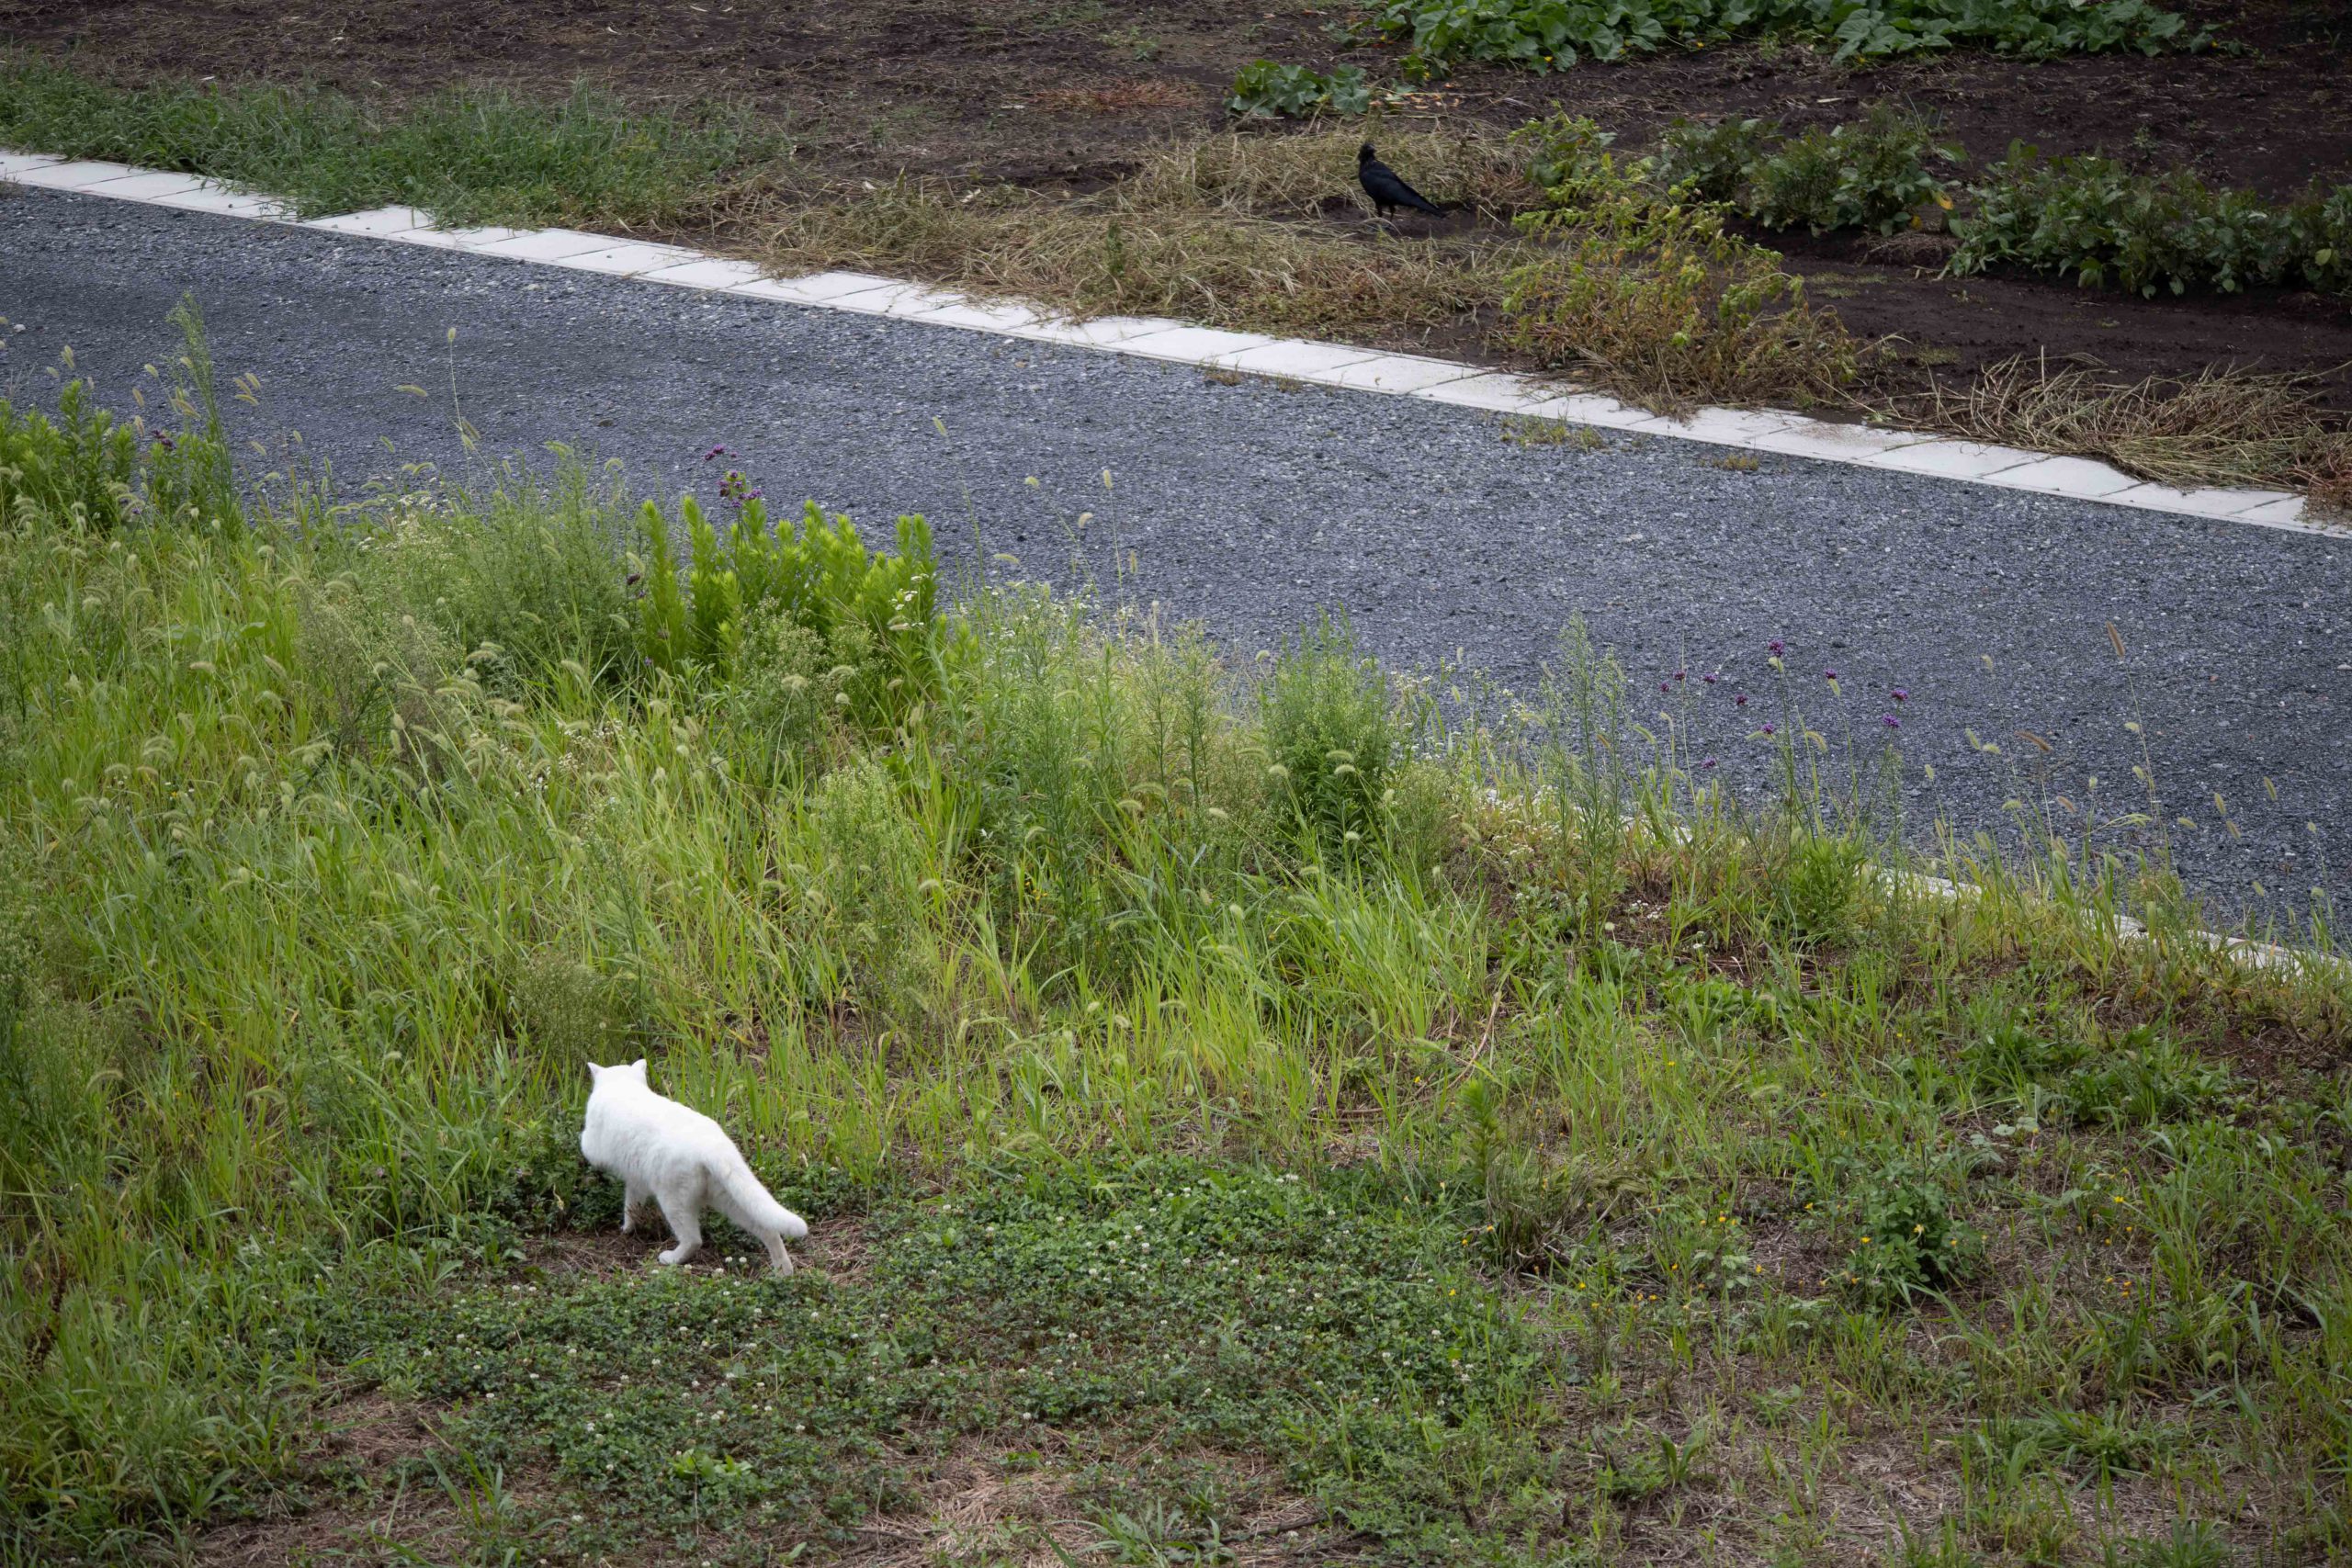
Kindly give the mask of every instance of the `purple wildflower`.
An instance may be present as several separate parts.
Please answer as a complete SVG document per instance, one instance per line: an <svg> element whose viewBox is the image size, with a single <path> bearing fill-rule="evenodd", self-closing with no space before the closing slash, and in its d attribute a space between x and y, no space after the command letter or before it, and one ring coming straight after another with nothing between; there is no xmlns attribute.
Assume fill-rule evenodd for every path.
<svg viewBox="0 0 2352 1568"><path fill-rule="evenodd" d="M1702 676L1702 682L1709 685L1716 684L1720 678L1717 673L1710 672Z"/></svg>
<svg viewBox="0 0 2352 1568"><path fill-rule="evenodd" d="M1838 677L1836 669L1826 669L1824 672L1824 680L1830 682L1836 682Z"/></svg>
<svg viewBox="0 0 2352 1568"><path fill-rule="evenodd" d="M1784 653L1785 649L1784 643L1780 639L1775 638L1768 643L1768 652L1776 657Z"/></svg>
<svg viewBox="0 0 2352 1568"><path fill-rule="evenodd" d="M1670 692L1670 682L1660 681L1658 688L1662 694Z"/></svg>
<svg viewBox="0 0 2352 1568"><path fill-rule="evenodd" d="M1717 760L1711 756L1702 760L1700 765L1702 770L1713 770L1717 765Z"/></svg>
<svg viewBox="0 0 2352 1568"><path fill-rule="evenodd" d="M1674 682L1680 682L1687 681L1687 670L1678 670L1673 675Z"/></svg>
<svg viewBox="0 0 2352 1568"><path fill-rule="evenodd" d="M1767 722L1761 728L1761 734L1767 737L1773 736L1776 732L1776 728L1772 723Z"/></svg>
<svg viewBox="0 0 2352 1568"><path fill-rule="evenodd" d="M1736 706L1744 707L1747 705L1748 699L1747 695L1743 693L1736 694L1734 700Z"/></svg>
<svg viewBox="0 0 2352 1568"><path fill-rule="evenodd" d="M707 462L722 456L729 456L728 449L721 445L714 445L707 450L703 456L703 460Z"/></svg>
<svg viewBox="0 0 2352 1568"><path fill-rule="evenodd" d="M1894 701L1899 704L1906 701L1908 695L1907 689L1898 687L1891 690L1890 695Z"/></svg>
<svg viewBox="0 0 2352 1568"><path fill-rule="evenodd" d="M1883 723L1890 729L1898 729L1900 726L1900 721L1894 715L1889 714L1883 716Z"/></svg>

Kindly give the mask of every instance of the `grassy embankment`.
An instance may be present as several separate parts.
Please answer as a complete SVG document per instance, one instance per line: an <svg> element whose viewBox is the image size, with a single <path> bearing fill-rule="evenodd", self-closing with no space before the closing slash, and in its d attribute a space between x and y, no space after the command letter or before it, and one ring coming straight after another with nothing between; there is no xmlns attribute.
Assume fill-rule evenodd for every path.
<svg viewBox="0 0 2352 1568"><path fill-rule="evenodd" d="M1571 634L1545 692L1451 724L1323 626L1246 671L1195 636L1012 586L953 598L920 522L876 557L833 521L641 512L597 479L354 502L288 484L264 497L232 479L198 344L127 425L72 393L63 424L0 414L0 1485L10 1560L340 1549L440 1562L765 1562L899 1548L972 1560L2091 1562L2304 1562L2345 1549L2352 1224L2345 1208L2346 981L2333 964L2256 969L2210 951L2160 877L1984 862L1979 897L1940 900L1873 873L1901 849L1870 807L1891 754L1845 732L1842 694L1790 679L1721 714L1637 715L1612 663ZM572 1146L586 1062L643 1055L661 1086L720 1115L815 1231L798 1277L659 1272ZM1738 806L1679 764L1674 737L1704 718L1781 750L1780 797ZM2131 940L2115 919L2130 890L2156 934Z"/></svg>

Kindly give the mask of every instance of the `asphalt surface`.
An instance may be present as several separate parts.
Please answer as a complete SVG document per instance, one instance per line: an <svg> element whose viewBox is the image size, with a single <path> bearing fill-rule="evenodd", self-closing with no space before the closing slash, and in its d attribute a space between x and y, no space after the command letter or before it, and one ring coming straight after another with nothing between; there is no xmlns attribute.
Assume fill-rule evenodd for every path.
<svg viewBox="0 0 2352 1568"><path fill-rule="evenodd" d="M1572 614L1617 651L1646 702L1666 683L1695 758L1716 756L1727 779L1758 780L1770 744L1749 735L1776 701L1765 657L1772 638L1814 722L1869 750L1891 736L1903 746L1915 824L1939 813L1964 832L2005 830L2010 800L2060 795L2079 809L2096 775L2101 815L2147 802L2134 772L2144 739L2177 863L2220 916L2346 891L2352 856L2328 849L2330 825L2352 829L2343 727L2352 709L2352 543L1762 455L1752 470L1726 466L1723 448L1611 433L1600 446L1515 445L1493 416L1394 396L1209 382L1198 369L64 194L0 191L0 396L48 402L62 350L114 400L177 344L165 315L185 290L200 302L221 375L258 373L261 406L234 412L277 464L293 436L347 489L419 461L478 479L494 456L546 464L549 441L621 460L639 491L715 498L723 444L774 501L812 498L876 525L910 510L932 517L944 549L1017 556L1029 575L1069 578L1080 512L1095 581L1110 585L1113 539L1137 569L1121 592L1204 623L1241 652L1273 645L1321 608L1346 612L1369 647L1395 666L1431 669L1458 658L1512 690L1532 691ZM456 411L479 430L481 457L466 455Z"/></svg>

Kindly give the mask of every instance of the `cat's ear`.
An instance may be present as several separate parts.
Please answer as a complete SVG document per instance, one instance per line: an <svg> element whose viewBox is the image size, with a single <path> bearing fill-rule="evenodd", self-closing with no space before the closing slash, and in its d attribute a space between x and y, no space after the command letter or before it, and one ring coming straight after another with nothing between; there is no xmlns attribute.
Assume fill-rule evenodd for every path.
<svg viewBox="0 0 2352 1568"><path fill-rule="evenodd" d="M586 1064L587 1069L593 1080L599 1078L607 1069L602 1066L592 1062Z"/></svg>
<svg viewBox="0 0 2352 1568"><path fill-rule="evenodd" d="M646 1079L648 1064L646 1058L640 1058L630 1065L637 1077L642 1081Z"/></svg>

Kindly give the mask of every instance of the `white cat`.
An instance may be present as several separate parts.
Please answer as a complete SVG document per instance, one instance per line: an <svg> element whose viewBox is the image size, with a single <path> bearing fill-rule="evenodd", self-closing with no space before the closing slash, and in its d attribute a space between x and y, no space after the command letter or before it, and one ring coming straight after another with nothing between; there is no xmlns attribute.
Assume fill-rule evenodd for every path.
<svg viewBox="0 0 2352 1568"><path fill-rule="evenodd" d="M591 1165L624 1183L623 1233L632 1231L636 1214L649 1195L658 1203L677 1245L657 1255L662 1264L675 1265L688 1260L701 1246L701 1213L713 1207L764 1244L776 1272L788 1274L795 1269L784 1242L806 1237L809 1228L800 1217L780 1205L764 1188L722 1128L708 1117L650 1089L645 1059L609 1066L589 1064L594 1087L587 1101L580 1150Z"/></svg>

